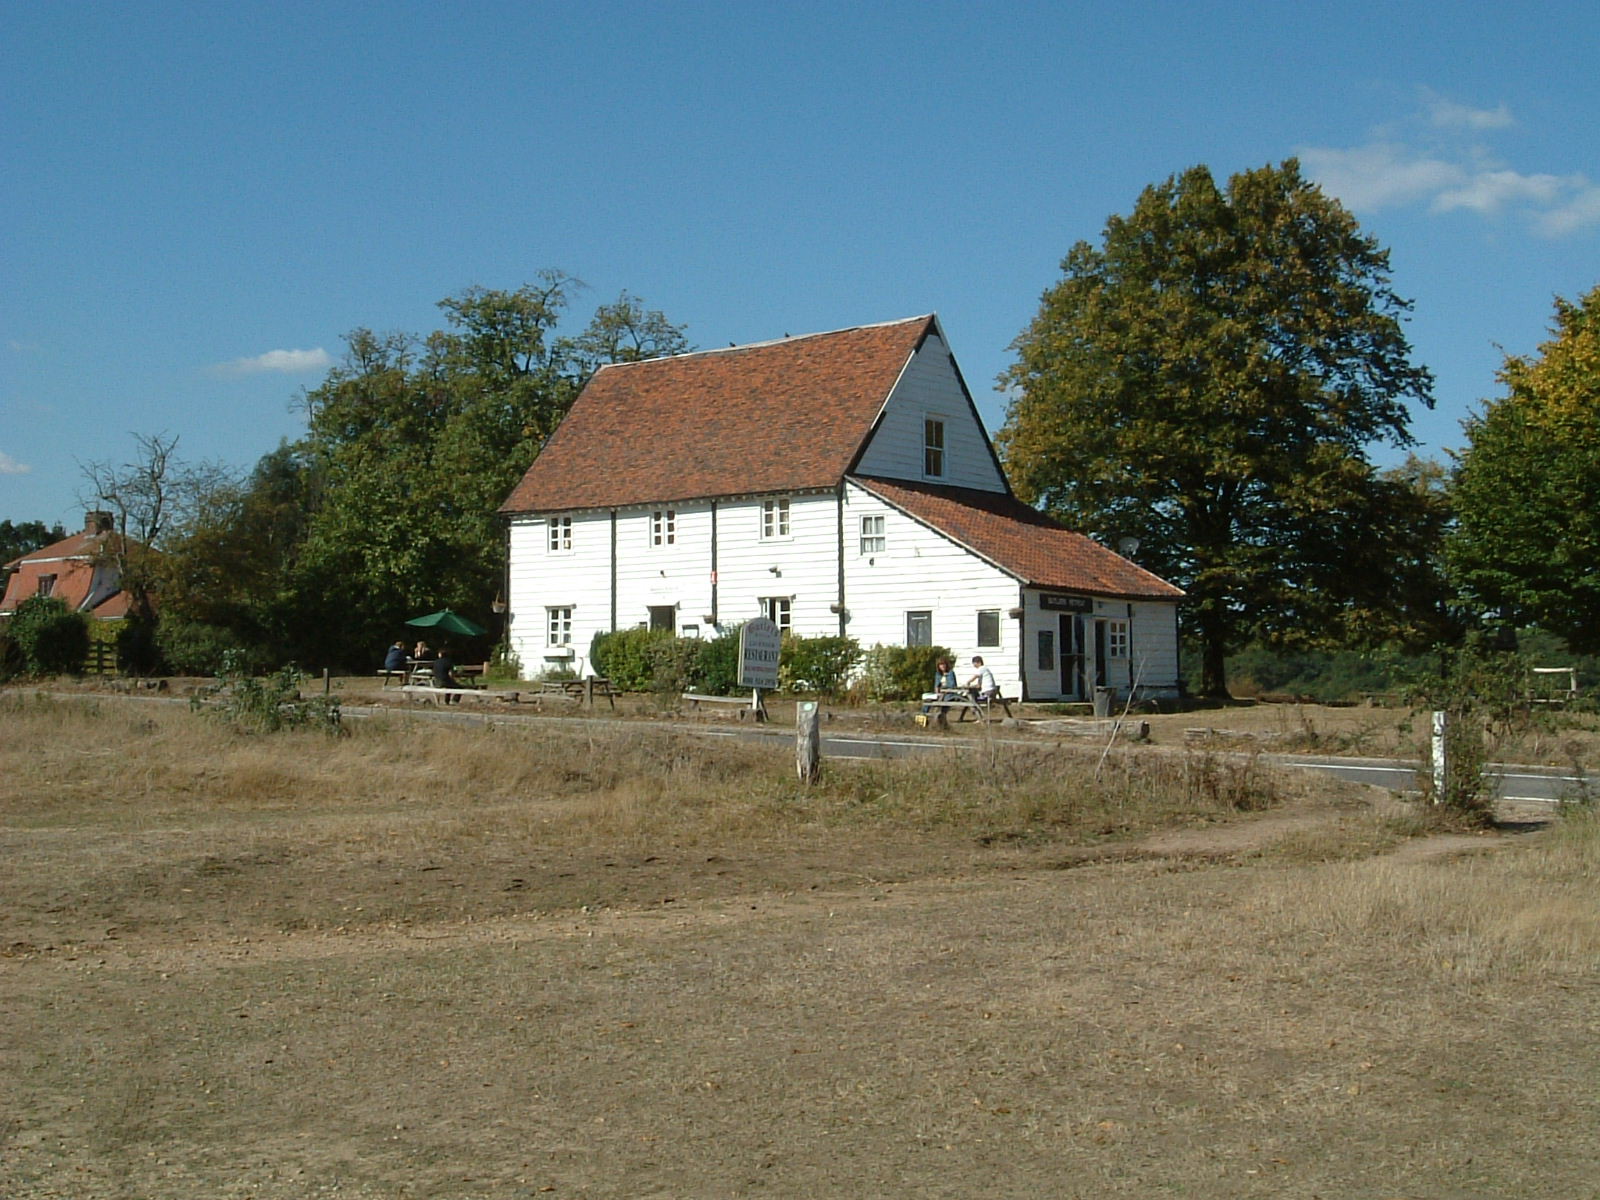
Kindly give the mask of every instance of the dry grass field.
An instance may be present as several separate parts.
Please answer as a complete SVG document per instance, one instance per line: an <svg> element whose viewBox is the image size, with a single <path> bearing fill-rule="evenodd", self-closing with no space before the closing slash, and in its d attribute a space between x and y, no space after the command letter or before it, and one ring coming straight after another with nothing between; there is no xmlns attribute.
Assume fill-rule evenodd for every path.
<svg viewBox="0 0 1600 1200"><path fill-rule="evenodd" d="M173 704L0 696L0 1196L97 1198L930 1196L1473 1197L1600 1195L1600 823L1583 812L1534 832L1443 836L1373 797L1278 778L1248 756L1135 750L1106 760L1043 744L886 763L832 764L815 789L793 783L792 756L675 731L559 720L465 728L396 715L354 723L348 737L244 735Z"/></svg>

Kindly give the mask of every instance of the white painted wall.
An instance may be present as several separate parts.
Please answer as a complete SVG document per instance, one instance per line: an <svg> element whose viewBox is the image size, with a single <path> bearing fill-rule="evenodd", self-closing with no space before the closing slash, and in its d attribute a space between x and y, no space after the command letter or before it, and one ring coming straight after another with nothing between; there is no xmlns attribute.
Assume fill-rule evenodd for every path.
<svg viewBox="0 0 1600 1200"><path fill-rule="evenodd" d="M856 472L863 475L932 482L996 492L1007 490L991 452L988 437L962 389L955 363L943 341L932 334L910 361L885 406L883 416L862 457ZM937 479L924 475L924 420L931 417L945 421L945 474Z"/></svg>
<svg viewBox="0 0 1600 1200"><path fill-rule="evenodd" d="M928 610L932 615L932 641L955 654L957 675L964 681L971 673L970 658L980 653L1008 697L1020 694L1018 623L1006 614L1018 604L1019 581L860 488L850 484L846 490L845 552L847 633L867 648L875 644L905 645L907 612ZM883 551L863 555L860 548L861 516L884 516L886 546ZM1000 644L983 647L977 645L978 611L998 611Z"/></svg>
<svg viewBox="0 0 1600 1200"><path fill-rule="evenodd" d="M794 632L810 636L838 633L839 617L830 609L838 597L839 498L831 493L790 495L790 531L786 537L762 537L762 497L674 506L674 540L669 546L652 544L652 507L620 509L615 515L618 629L647 624L651 605L675 605L679 632L692 625L706 638L759 614L761 597L790 597ZM1037 591L1022 588L1018 580L853 484L846 484L843 503L846 633L864 646L905 644L907 612L932 613L932 641L954 652L958 674L965 680L972 655L981 653L1007 695L1049 700L1061 695L1059 669L1037 667L1037 630L1058 628L1059 612L1041 609ZM572 551L549 551L545 518L514 518L510 528L509 602L511 643L529 676L559 664L587 674L589 647L594 634L611 629L612 513L574 513ZM1108 682L1123 694L1136 679L1140 695L1174 695L1177 673L1176 604L1096 599L1087 618L1130 620L1130 657L1107 662ZM547 644L547 608L560 605L573 608L572 653L565 656ZM861 517L883 517L885 545L882 551L861 549ZM978 646L978 612L999 613L999 645ZM713 520L717 537L717 626L710 625ZM1020 604L1022 620L1009 615Z"/></svg>

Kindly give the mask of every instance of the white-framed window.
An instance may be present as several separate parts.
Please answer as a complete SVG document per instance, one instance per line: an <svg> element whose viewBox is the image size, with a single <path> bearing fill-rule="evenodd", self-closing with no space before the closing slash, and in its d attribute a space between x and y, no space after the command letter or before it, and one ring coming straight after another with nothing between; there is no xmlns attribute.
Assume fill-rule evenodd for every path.
<svg viewBox="0 0 1600 1200"><path fill-rule="evenodd" d="M1000 614L998 610L979 610L977 614L976 645L981 648L1000 647Z"/></svg>
<svg viewBox="0 0 1600 1200"><path fill-rule="evenodd" d="M573 608L569 606L555 606L547 608L547 644L553 646L566 646L572 644L573 618Z"/></svg>
<svg viewBox="0 0 1600 1200"><path fill-rule="evenodd" d="M945 473L944 459L945 455L945 422L941 419L929 417L924 420L924 475L928 477L943 477Z"/></svg>
<svg viewBox="0 0 1600 1200"><path fill-rule="evenodd" d="M675 511L670 509L658 509L653 511L651 521L651 545L656 546L675 544Z"/></svg>
<svg viewBox="0 0 1600 1200"><path fill-rule="evenodd" d="M790 537L790 498L782 497L763 501L762 510L761 538L767 540Z"/></svg>
<svg viewBox="0 0 1600 1200"><path fill-rule="evenodd" d="M550 552L570 551L573 547L572 519L569 515L565 517L552 517L548 524L548 548Z"/></svg>
<svg viewBox="0 0 1600 1200"><path fill-rule="evenodd" d="M1112 659L1125 659L1129 657L1130 637L1130 626L1127 620L1114 620L1106 622L1106 646L1108 657Z"/></svg>
<svg viewBox="0 0 1600 1200"><path fill-rule="evenodd" d="M865 514L860 517L860 553L863 556L882 553L886 550L886 518L884 514Z"/></svg>
<svg viewBox="0 0 1600 1200"><path fill-rule="evenodd" d="M932 610L915 610L906 612L906 646L929 646L933 645L932 626Z"/></svg>
<svg viewBox="0 0 1600 1200"><path fill-rule="evenodd" d="M792 597L762 597L760 601L762 615L778 626L780 633L787 635L792 632Z"/></svg>
<svg viewBox="0 0 1600 1200"><path fill-rule="evenodd" d="M47 575L42 575L38 578L36 594L41 597L48 597L53 596L58 577L55 573Z"/></svg>

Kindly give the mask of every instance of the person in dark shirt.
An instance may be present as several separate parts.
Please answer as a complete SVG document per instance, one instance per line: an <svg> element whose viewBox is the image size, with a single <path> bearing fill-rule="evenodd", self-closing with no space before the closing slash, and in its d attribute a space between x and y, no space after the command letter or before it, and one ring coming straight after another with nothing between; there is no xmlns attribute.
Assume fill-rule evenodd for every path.
<svg viewBox="0 0 1600 1200"><path fill-rule="evenodd" d="M453 674L455 665L447 646L442 646L432 665L433 685L437 688L460 689L462 685ZM444 697L446 703L459 703L461 698L458 694Z"/></svg>
<svg viewBox="0 0 1600 1200"><path fill-rule="evenodd" d="M396 641L387 650L382 668L388 672L402 672L406 670L407 664L407 654L402 642Z"/></svg>

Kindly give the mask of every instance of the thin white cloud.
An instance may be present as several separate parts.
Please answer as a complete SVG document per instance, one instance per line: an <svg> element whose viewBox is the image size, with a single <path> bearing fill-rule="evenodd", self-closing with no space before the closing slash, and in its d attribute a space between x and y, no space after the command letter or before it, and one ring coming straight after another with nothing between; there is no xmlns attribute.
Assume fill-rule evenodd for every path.
<svg viewBox="0 0 1600 1200"><path fill-rule="evenodd" d="M1535 227L1540 233L1553 238L1567 236L1593 226L1600 226L1600 186L1583 179L1582 183L1566 201L1536 216Z"/></svg>
<svg viewBox="0 0 1600 1200"><path fill-rule="evenodd" d="M1493 110L1476 109L1449 100L1432 92L1424 90L1424 99L1432 124L1439 127L1484 130L1509 128L1516 123L1504 102Z"/></svg>
<svg viewBox="0 0 1600 1200"><path fill-rule="evenodd" d="M1370 210L1419 202L1449 189L1461 187L1469 177L1463 167L1435 158L1423 157L1396 143L1381 142L1348 149L1303 148L1299 156L1310 177L1351 208Z"/></svg>
<svg viewBox="0 0 1600 1200"><path fill-rule="evenodd" d="M21 475L30 473L33 469L30 465L17 461L5 452L0 452L0 475Z"/></svg>
<svg viewBox="0 0 1600 1200"><path fill-rule="evenodd" d="M1347 148L1303 147L1297 152L1310 178L1353 210L1364 211L1420 205L1435 213L1468 212L1489 218L1509 215L1524 221L1537 234L1548 237L1569 236L1600 225L1600 187L1581 174L1559 175L1511 169L1484 141L1482 135L1515 126L1515 119L1503 104L1494 109L1475 109L1423 90L1423 111L1376 134L1365 144Z"/></svg>
<svg viewBox="0 0 1600 1200"><path fill-rule="evenodd" d="M1434 211L1445 212L1463 208L1482 213L1495 213L1522 202L1545 208L1559 200L1568 182L1551 175L1525 175L1512 171L1482 171L1468 180L1465 185L1440 192L1432 201Z"/></svg>
<svg viewBox="0 0 1600 1200"><path fill-rule="evenodd" d="M308 350L272 350L257 356L237 359L217 366L214 370L222 374L245 375L272 372L290 374L307 373L329 369L335 360L321 347Z"/></svg>

